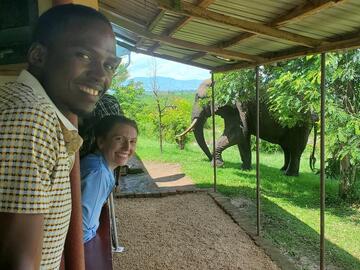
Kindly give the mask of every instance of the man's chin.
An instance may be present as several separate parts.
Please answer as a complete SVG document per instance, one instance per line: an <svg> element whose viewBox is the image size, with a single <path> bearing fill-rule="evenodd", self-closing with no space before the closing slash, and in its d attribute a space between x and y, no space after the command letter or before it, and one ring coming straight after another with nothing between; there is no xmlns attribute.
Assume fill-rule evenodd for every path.
<svg viewBox="0 0 360 270"><path fill-rule="evenodd" d="M95 105L90 108L85 108L87 109L81 108L74 108L70 111L73 111L71 112L77 115L78 117L87 118L91 116L92 112L95 108Z"/></svg>

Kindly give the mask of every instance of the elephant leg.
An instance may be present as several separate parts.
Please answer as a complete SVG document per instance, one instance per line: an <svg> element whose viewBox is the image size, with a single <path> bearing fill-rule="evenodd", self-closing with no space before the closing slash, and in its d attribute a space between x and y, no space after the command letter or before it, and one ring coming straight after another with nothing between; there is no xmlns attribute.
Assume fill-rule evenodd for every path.
<svg viewBox="0 0 360 270"><path fill-rule="evenodd" d="M298 176L299 174L299 170L301 154L292 152L290 155L290 161L288 167L285 172L285 175L290 176Z"/></svg>
<svg viewBox="0 0 360 270"><path fill-rule="evenodd" d="M236 144L231 140L229 140L227 136L223 135L216 141L215 146L215 163L216 167L220 167L223 166L224 162L222 158L222 152L229 147L230 147ZM212 165L214 165L214 161L212 161Z"/></svg>
<svg viewBox="0 0 360 270"><path fill-rule="evenodd" d="M299 170L301 158L301 156L305 148L306 143L305 142L303 143L298 145L296 149L295 145L292 150L291 148L290 155L290 161L288 167L285 172L285 175L292 176L298 176L299 174Z"/></svg>
<svg viewBox="0 0 360 270"><path fill-rule="evenodd" d="M298 137L293 136L294 139L292 141L293 144L289 146L290 152L290 161L287 169L285 173L285 175L292 176L298 176L299 174L299 170L301 158L301 156L306 146L307 141L308 137L308 133L304 133L298 132Z"/></svg>
<svg viewBox="0 0 360 270"><path fill-rule="evenodd" d="M238 143L238 148L240 153L241 161L242 159L242 164L241 169L246 170L251 170L251 148L250 139L250 135L248 135L244 138L245 139L239 142L241 143Z"/></svg>
<svg viewBox="0 0 360 270"><path fill-rule="evenodd" d="M284 164L282 168L279 170L283 171L286 171L289 165L290 161L290 152L288 148L282 145L281 144L282 151L283 149L284 157Z"/></svg>

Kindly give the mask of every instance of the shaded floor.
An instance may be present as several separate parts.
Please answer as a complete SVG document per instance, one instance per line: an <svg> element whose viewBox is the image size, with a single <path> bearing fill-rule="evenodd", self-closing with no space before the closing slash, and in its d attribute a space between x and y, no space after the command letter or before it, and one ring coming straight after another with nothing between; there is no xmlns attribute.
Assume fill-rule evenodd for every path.
<svg viewBox="0 0 360 270"><path fill-rule="evenodd" d="M119 234L119 241L126 249L124 253L114 254L114 269L119 270L137 269L142 270L169 269L173 270L182 269L190 270L227 269L280 269L266 254L230 216L224 212L206 192L191 192L196 190L194 183L181 171L181 167L177 164L153 162L143 162L135 158L130 161L130 167L143 169L143 173L131 174L121 178L120 187L116 195L121 197L115 200L117 223ZM138 198L144 194L147 198ZM172 196L164 196L164 194L172 194ZM293 269L287 267L282 269Z"/></svg>

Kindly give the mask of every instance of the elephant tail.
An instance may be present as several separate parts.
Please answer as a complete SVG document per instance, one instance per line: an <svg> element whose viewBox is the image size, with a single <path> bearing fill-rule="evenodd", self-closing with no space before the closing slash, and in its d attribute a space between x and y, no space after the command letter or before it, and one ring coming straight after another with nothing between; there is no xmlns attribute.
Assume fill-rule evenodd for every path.
<svg viewBox="0 0 360 270"><path fill-rule="evenodd" d="M318 172L315 169L316 158L315 155L316 144L317 134L318 125L317 121L314 121L314 134L313 147L312 152L310 156L309 163L310 167L313 172Z"/></svg>

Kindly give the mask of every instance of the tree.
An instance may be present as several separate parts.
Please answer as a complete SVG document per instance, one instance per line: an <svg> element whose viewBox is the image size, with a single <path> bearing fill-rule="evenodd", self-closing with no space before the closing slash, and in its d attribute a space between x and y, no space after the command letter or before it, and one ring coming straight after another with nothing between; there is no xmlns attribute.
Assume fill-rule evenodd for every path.
<svg viewBox="0 0 360 270"><path fill-rule="evenodd" d="M328 175L336 175L337 171L340 177L339 194L342 198L347 198L355 188L356 176L360 166L360 117L359 113L360 101L360 49L341 54L327 54L326 69L326 128L327 164L326 171ZM262 81L260 94L268 103L270 110L281 125L290 127L300 121L308 121L307 113L320 112L320 82L321 78L320 67L320 55L308 56L285 62L281 62L274 66L261 67ZM235 99L243 101L253 98L255 83L253 70L243 70L219 75L216 78L216 94L219 101L225 103L233 103Z"/></svg>
<svg viewBox="0 0 360 270"><path fill-rule="evenodd" d="M112 83L111 88L114 92L114 95L118 100L125 115L131 118L137 119L139 118L138 114L140 113L138 108L141 108L141 103L140 99L142 95L143 95L145 91L142 83L131 80L125 84L125 82L129 76L127 71L125 67L121 65L118 70L117 74L114 77Z"/></svg>
<svg viewBox="0 0 360 270"><path fill-rule="evenodd" d="M160 95L159 90L157 79L157 63L155 58L153 56L152 60L150 73L152 78L151 85L151 86L155 101L156 101L157 111L158 123L159 141L160 151L162 154L163 150L163 125L162 120L165 112L167 108L171 108L174 106L169 105L168 102L168 98L164 98Z"/></svg>
<svg viewBox="0 0 360 270"><path fill-rule="evenodd" d="M340 181L339 194L344 200L352 195L356 186L356 175L360 167L360 72L360 50L354 50L343 54L333 54L332 57L331 83L332 89L329 99L330 106L327 114L331 121L328 125L329 146L331 154L329 161L334 166L339 166Z"/></svg>

